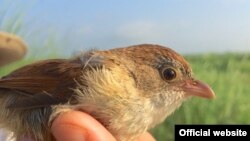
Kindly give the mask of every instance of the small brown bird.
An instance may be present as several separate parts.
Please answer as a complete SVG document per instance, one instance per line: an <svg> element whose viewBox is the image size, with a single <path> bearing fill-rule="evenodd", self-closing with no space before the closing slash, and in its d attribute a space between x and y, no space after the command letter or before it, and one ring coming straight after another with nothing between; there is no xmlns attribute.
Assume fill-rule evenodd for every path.
<svg viewBox="0 0 250 141"><path fill-rule="evenodd" d="M141 134L160 123L186 100L191 96L198 96L206 98L211 98L215 95L208 85L198 80L194 79L191 68L185 59L171 49L159 45L144 44L122 48L113 49L106 51L91 51L80 55L72 59L64 59L46 60L25 66L0 79L0 126L13 132L17 140L24 135L30 136L37 141L49 141L54 140L50 132L51 121L56 118L59 113L71 110L79 110L88 113L104 125L115 137L119 141L133 141Z"/></svg>

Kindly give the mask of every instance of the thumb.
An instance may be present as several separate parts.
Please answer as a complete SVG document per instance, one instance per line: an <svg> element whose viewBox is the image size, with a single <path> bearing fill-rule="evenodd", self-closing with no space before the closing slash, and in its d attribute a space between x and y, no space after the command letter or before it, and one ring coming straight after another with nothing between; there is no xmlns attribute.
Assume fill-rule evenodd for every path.
<svg viewBox="0 0 250 141"><path fill-rule="evenodd" d="M92 117L87 114L84 113L79 111L69 111L71 112L66 112L61 114L56 118L52 124L52 132L54 136L57 141L115 141L115 138L97 121Z"/></svg>

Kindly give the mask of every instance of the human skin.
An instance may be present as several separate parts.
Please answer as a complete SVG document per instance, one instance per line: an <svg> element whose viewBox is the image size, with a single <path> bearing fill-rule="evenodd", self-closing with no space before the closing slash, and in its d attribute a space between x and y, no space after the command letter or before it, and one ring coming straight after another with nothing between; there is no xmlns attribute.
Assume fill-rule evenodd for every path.
<svg viewBox="0 0 250 141"><path fill-rule="evenodd" d="M25 42L19 37L13 34L8 33L0 31L0 67L2 67L11 63L19 60L23 58L27 52L27 47Z"/></svg>
<svg viewBox="0 0 250 141"><path fill-rule="evenodd" d="M57 119L53 122L51 129L53 134L57 141L116 141L116 139L107 131L105 127L102 126L99 122L89 115L85 113L77 111L71 111L69 112L63 113L59 115ZM155 141L155 139L147 132L140 136L137 140L138 141Z"/></svg>
<svg viewBox="0 0 250 141"><path fill-rule="evenodd" d="M51 127L51 131L56 141L116 141L116 140L110 132L104 127L99 122L89 115L83 112L77 111L73 111L73 110L68 112L62 113L54 120ZM152 136L152 135L147 132L143 134L135 141L155 141L155 140ZM20 140L21 141L32 141L34 140L29 138L25 137Z"/></svg>

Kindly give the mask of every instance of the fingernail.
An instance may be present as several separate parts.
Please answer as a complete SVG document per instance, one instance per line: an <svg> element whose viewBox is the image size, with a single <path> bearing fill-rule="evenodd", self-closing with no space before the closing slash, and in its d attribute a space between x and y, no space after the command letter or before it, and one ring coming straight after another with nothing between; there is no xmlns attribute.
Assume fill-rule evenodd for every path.
<svg viewBox="0 0 250 141"><path fill-rule="evenodd" d="M81 128L77 127L73 125L59 125L52 127L52 130L53 134L57 141L86 141L87 139L87 134L85 130Z"/></svg>

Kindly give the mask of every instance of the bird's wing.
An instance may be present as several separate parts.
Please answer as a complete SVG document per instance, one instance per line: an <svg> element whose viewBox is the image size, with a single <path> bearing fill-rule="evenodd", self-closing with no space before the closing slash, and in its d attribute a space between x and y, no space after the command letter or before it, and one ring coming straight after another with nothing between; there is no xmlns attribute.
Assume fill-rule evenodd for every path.
<svg viewBox="0 0 250 141"><path fill-rule="evenodd" d="M23 67L0 79L0 96L4 94L10 94L17 95L13 101L9 103L8 107L19 108L25 108L46 106L66 102L72 95L72 90L76 85L76 79L81 75L82 71L82 63L76 61L72 61L63 59L57 59L55 60L48 60L36 63L29 65Z"/></svg>

